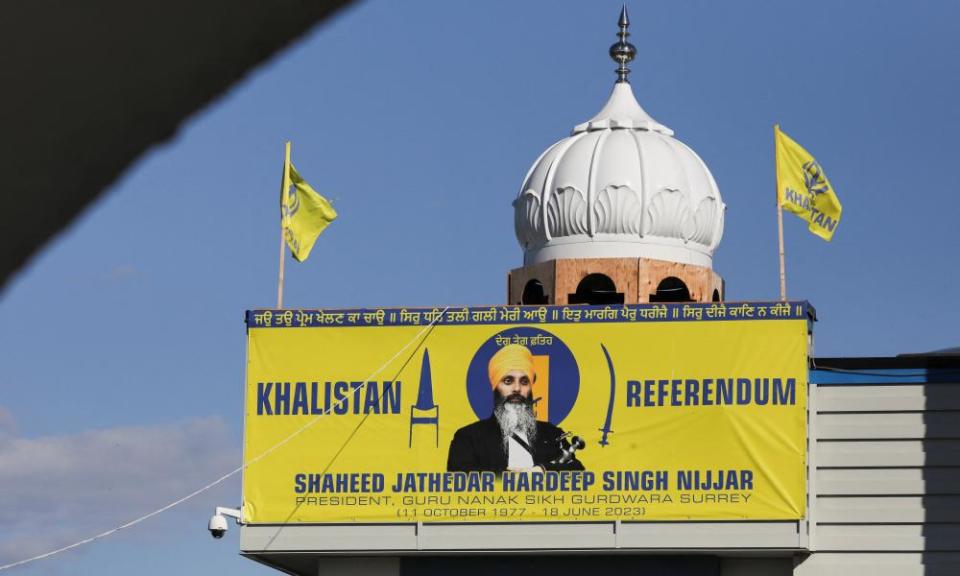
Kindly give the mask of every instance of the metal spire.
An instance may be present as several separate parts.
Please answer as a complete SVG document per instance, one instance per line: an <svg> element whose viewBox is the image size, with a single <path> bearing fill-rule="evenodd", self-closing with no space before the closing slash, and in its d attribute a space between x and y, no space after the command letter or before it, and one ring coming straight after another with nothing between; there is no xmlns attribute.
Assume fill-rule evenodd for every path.
<svg viewBox="0 0 960 576"><path fill-rule="evenodd" d="M624 4L621 11L618 24L620 29L618 33L619 41L611 46L609 52L611 58L619 65L616 71L618 76L617 83L629 83L627 76L631 71L626 65L633 60L636 54L636 49L632 44L627 41L629 22L626 6Z"/></svg>

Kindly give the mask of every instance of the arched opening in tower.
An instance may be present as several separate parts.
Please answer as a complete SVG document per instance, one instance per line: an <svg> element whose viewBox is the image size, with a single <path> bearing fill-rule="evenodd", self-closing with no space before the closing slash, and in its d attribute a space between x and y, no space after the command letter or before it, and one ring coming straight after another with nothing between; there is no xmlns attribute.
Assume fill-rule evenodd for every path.
<svg viewBox="0 0 960 576"><path fill-rule="evenodd" d="M651 294L649 300L652 303L665 302L691 302L690 293L685 283L681 280L675 277L667 277L659 283L655 294Z"/></svg>
<svg viewBox="0 0 960 576"><path fill-rule="evenodd" d="M607 276L603 274L595 273L586 276L578 285L575 293L568 295L568 304L624 304L624 294L621 292L617 292L615 283Z"/></svg>
<svg viewBox="0 0 960 576"><path fill-rule="evenodd" d="M545 293L543 284L538 279L530 279L525 286L521 298L521 304L526 305L545 305L550 303L549 298Z"/></svg>

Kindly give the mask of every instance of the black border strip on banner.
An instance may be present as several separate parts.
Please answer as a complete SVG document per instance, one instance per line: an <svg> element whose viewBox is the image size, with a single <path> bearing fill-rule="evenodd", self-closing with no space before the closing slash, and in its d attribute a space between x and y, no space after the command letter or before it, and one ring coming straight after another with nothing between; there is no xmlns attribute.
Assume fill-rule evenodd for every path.
<svg viewBox="0 0 960 576"><path fill-rule="evenodd" d="M527 306L500 306L448 308L363 308L341 309L263 309L247 310L245 317L247 329L306 327L310 328L335 327L411 326L443 325L567 324L666 322L690 322L745 320L779 320L816 319L813 309L807 301L789 302L681 303L610 305Z"/></svg>

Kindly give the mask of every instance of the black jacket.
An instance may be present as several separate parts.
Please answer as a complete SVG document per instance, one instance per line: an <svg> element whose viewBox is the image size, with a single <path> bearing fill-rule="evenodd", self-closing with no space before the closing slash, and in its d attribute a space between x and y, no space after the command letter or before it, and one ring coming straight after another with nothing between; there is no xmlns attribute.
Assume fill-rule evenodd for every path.
<svg viewBox="0 0 960 576"><path fill-rule="evenodd" d="M504 449L502 432L497 421L493 416L460 428L455 434L450 444L447 467L448 471L489 471L500 473L507 469L508 455ZM537 421L537 435L532 447L534 464L543 467L547 470L584 470L583 465L575 458L569 462L559 465L549 463L560 455L558 438L564 433L561 429L549 423Z"/></svg>

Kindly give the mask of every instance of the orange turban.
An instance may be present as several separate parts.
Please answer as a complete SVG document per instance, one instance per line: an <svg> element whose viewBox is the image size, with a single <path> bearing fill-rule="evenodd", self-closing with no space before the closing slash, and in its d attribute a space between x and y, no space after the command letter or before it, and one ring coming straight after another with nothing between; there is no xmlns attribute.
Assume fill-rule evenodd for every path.
<svg viewBox="0 0 960 576"><path fill-rule="evenodd" d="M488 374L492 389L495 389L503 377L508 373L515 370L522 371L530 380L532 384L534 380L534 361L533 356L529 349L519 344L509 344L496 352L492 357L488 366Z"/></svg>

